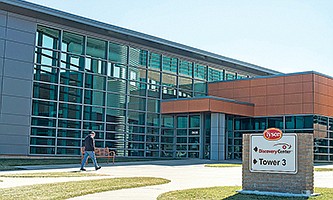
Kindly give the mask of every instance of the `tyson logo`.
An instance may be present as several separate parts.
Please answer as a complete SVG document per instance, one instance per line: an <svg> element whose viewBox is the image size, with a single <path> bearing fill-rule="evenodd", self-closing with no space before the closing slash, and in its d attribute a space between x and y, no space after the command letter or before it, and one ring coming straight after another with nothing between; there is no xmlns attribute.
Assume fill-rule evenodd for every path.
<svg viewBox="0 0 333 200"><path fill-rule="evenodd" d="M276 128L268 128L270 129L266 129L263 134L264 138L267 140L277 140L281 139L282 135L282 131L280 129Z"/></svg>

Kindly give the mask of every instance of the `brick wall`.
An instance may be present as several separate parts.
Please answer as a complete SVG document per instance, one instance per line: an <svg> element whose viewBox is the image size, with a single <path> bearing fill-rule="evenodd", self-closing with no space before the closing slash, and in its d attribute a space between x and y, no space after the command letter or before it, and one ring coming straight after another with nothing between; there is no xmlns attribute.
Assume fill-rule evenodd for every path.
<svg viewBox="0 0 333 200"><path fill-rule="evenodd" d="M249 168L250 146L250 134L243 134L243 156L242 179L242 190L252 190L272 192L283 192L288 193L301 194L308 190L313 194L313 183L314 179L313 166L313 134L297 133L298 149L298 170L297 174L270 173L254 172L250 172Z"/></svg>

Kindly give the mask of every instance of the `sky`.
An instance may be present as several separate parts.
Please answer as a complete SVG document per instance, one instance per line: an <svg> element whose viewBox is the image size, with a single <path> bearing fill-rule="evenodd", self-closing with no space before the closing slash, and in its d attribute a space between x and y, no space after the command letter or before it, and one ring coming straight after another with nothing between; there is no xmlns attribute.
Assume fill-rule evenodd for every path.
<svg viewBox="0 0 333 200"><path fill-rule="evenodd" d="M151 35L228 57L285 73L308 71L314 71L333 76L333 0L327 0L162 0L40 0L27 0L27 1L103 22Z"/></svg>

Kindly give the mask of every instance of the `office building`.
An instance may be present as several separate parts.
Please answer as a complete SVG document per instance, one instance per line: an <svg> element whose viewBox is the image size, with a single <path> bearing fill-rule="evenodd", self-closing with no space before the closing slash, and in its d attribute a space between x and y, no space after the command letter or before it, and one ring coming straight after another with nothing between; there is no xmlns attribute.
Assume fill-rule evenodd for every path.
<svg viewBox="0 0 333 200"><path fill-rule="evenodd" d="M0 133L0 155L79 156L82 139L93 129L96 133L96 147L109 147L117 152L117 156L158 158L165 157L197 158L218 160L241 159L242 133L258 133L270 127L276 127L288 132L314 133L315 161L333 161L333 108L330 103L333 99L333 78L316 72L307 72L286 74L155 37L19 0L0 0L0 7Z"/></svg>

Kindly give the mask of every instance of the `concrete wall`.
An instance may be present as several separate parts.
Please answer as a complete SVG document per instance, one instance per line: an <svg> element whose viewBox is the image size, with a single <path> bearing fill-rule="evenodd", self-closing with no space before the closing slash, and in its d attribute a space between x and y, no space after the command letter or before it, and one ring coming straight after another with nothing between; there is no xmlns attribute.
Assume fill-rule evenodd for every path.
<svg viewBox="0 0 333 200"><path fill-rule="evenodd" d="M298 144L297 142L298 154L298 171L296 174L274 173L251 172L250 170L249 159L251 150L250 149L250 134L243 134L243 150L242 185L242 189L245 190L255 191L278 192L300 194L304 194L308 190L312 194L314 190L314 186L313 184L314 180L313 163L313 134L298 133L297 136Z"/></svg>
<svg viewBox="0 0 333 200"><path fill-rule="evenodd" d="M0 11L0 139L0 154L27 155L29 152L29 144L32 92L34 50L36 26L36 20L15 14L3 11Z"/></svg>

